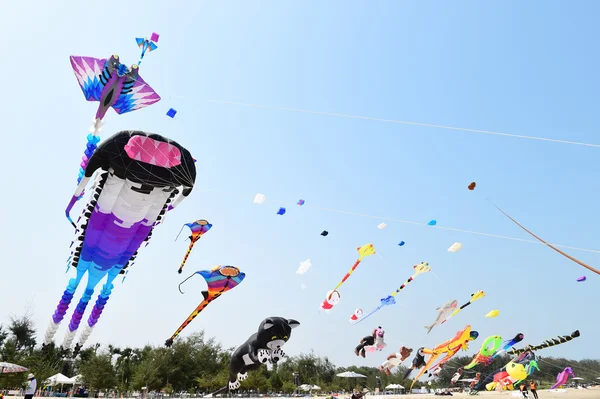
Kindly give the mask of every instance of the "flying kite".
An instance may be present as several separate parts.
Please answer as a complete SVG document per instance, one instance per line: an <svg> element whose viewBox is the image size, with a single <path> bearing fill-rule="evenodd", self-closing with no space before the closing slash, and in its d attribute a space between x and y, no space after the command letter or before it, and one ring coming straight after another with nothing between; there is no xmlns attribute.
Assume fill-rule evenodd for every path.
<svg viewBox="0 0 600 399"><path fill-rule="evenodd" d="M454 253L459 251L462 247L462 244L458 242L455 242L454 244L449 247L447 251L450 252Z"/></svg>
<svg viewBox="0 0 600 399"><path fill-rule="evenodd" d="M305 200L301 199L297 202L298 207L299 206L301 206L305 204Z"/></svg>
<svg viewBox="0 0 600 399"><path fill-rule="evenodd" d="M404 246L405 244L405 242L404 241L400 241L398 244L398 246Z"/></svg>
<svg viewBox="0 0 600 399"><path fill-rule="evenodd" d="M172 118L174 118L177 112L175 109L171 108L170 107L166 114L168 116Z"/></svg>
<svg viewBox="0 0 600 399"><path fill-rule="evenodd" d="M256 204L262 205L265 201L266 200L266 196L265 195L261 193L257 193L254 198L253 203Z"/></svg>
<svg viewBox="0 0 600 399"><path fill-rule="evenodd" d="M565 343L571 341L571 340L580 336L579 330L575 330L572 334L563 336L559 336L546 341L542 344L535 346L528 346L522 349L514 350L507 353L510 355L520 354L529 351L535 351L543 349Z"/></svg>
<svg viewBox="0 0 600 399"><path fill-rule="evenodd" d="M156 43L159 39L159 35L156 33L152 33L150 39L146 38L136 38L136 42L142 51L138 65L140 65L144 56L147 50L149 52L156 50L158 46L157 47Z"/></svg>
<svg viewBox="0 0 600 399"><path fill-rule="evenodd" d="M300 262L300 265L296 272L298 274L303 274L307 272L312 265L311 260L309 259L305 260L307 261Z"/></svg>
<svg viewBox="0 0 600 399"><path fill-rule="evenodd" d="M99 105L90 132L87 137L86 149L83 155L77 182L79 183L85 174L88 163L100 140L98 133L102 130L104 116L111 106L119 115L149 106L159 101L160 97L139 75L139 65L133 64L130 68L121 63L118 55L113 55L107 59L100 59L89 57L71 56L70 61L75 75L87 101L98 101Z"/></svg>
<svg viewBox="0 0 600 399"><path fill-rule="evenodd" d="M513 390L513 385L525 379L535 371L535 369L540 370L533 352L525 352L517 360L512 360L500 369L486 375L486 377L477 382L475 386L472 387L476 392L484 389L491 390L495 389L500 390L506 389Z"/></svg>
<svg viewBox="0 0 600 399"><path fill-rule="evenodd" d="M359 308L358 310L357 308L350 318L350 322L352 323L358 320L363 314L363 310Z"/></svg>
<svg viewBox="0 0 600 399"><path fill-rule="evenodd" d="M437 325L441 324L443 320L445 320L448 315L455 310L458 305L457 300L450 300L440 307L435 309L438 313L438 314L433 324L424 327L428 330L427 333L428 335L432 329Z"/></svg>
<svg viewBox="0 0 600 399"><path fill-rule="evenodd" d="M520 333L519 333L511 340L507 341L502 344L501 348L497 352L492 355L492 360L508 350L509 349L516 344L520 342L524 339L524 334Z"/></svg>
<svg viewBox="0 0 600 399"><path fill-rule="evenodd" d="M478 290L478 291L472 294L471 293L471 297L470 301L464 304L459 308L454 311L449 317L442 322L442 324L457 314L463 309L471 304L475 301L484 297L485 295L484 291L480 290Z"/></svg>
<svg viewBox="0 0 600 399"><path fill-rule="evenodd" d="M326 230L325 230L319 235L324 236L326 236L330 233Z"/></svg>
<svg viewBox="0 0 600 399"><path fill-rule="evenodd" d="M422 273L430 272L429 264L427 262L423 262L418 265L412 266L415 270L414 274L405 281L398 289L390 295L380 300L380 305L375 308L368 314L356 322L355 325L361 322L376 312L380 309L385 306L393 305L396 303L395 296L413 280L417 276Z"/></svg>
<svg viewBox="0 0 600 399"><path fill-rule="evenodd" d="M379 326L378 328L374 329L371 335L363 337L358 345L353 352L358 356L362 356L364 359L366 355L366 351L373 352L377 350L382 351L387 345L384 341L384 337L385 333L383 329Z"/></svg>
<svg viewBox="0 0 600 399"><path fill-rule="evenodd" d="M557 382L549 389L555 389L564 385L567 383L569 376L572 378L575 377L574 373L571 367L567 367L557 375L556 380Z"/></svg>
<svg viewBox="0 0 600 399"><path fill-rule="evenodd" d="M238 286L245 279L245 273L241 272L239 268L232 266L223 266L219 265L210 270L205 270L196 272L180 283L179 287L196 274L201 275L205 280L207 284L207 290L202 292L203 300L165 343L168 348L173 344L173 340L180 334L183 329L187 327L199 313L203 311L210 303L219 297L224 293Z"/></svg>
<svg viewBox="0 0 600 399"><path fill-rule="evenodd" d="M284 207L280 207L277 213L279 215L284 215L286 212L286 208Z"/></svg>
<svg viewBox="0 0 600 399"><path fill-rule="evenodd" d="M351 275L365 257L372 255L376 253L374 248L372 244L366 244L357 248L359 254L359 258L355 262L351 268L342 279L334 289L326 293L326 299L321 303L320 308L326 311L330 310L338 303L340 299L340 295L338 289Z"/></svg>
<svg viewBox="0 0 600 399"><path fill-rule="evenodd" d="M189 237L190 243L182 262L178 270L178 273L181 274L187 260L193 248L195 243L207 232L212 228L212 224L210 224L207 220L201 219L203 220L197 220L191 223L184 224L182 227L175 240L177 240L183 229L186 225L191 230L191 234Z"/></svg>
<svg viewBox="0 0 600 399"><path fill-rule="evenodd" d="M389 355L386 360L383 364L379 366L379 370L385 374L389 376L393 368L398 366L411 355L413 349L402 346L399 352Z"/></svg>
<svg viewBox="0 0 600 399"><path fill-rule="evenodd" d="M464 329L458 332L455 337L438 345L432 349L424 348L422 350L423 355L430 355L430 357L423 368L413 381L410 388L411 389L418 380L427 370L431 369L440 368L454 356L460 350L468 350L468 343L473 340L477 339L479 333L476 331L471 331L470 325L467 325ZM443 354L447 355L439 362L435 365L432 364Z"/></svg>
<svg viewBox="0 0 600 399"><path fill-rule="evenodd" d="M468 187L468 189L472 191L474 190L476 186L476 182L471 182Z"/></svg>
<svg viewBox="0 0 600 399"><path fill-rule="evenodd" d="M484 316L487 318L494 318L498 316L499 314L499 310L491 310Z"/></svg>
<svg viewBox="0 0 600 399"><path fill-rule="evenodd" d="M577 282L581 282L586 281L586 276L582 276L578 278L577 277Z"/></svg>
<svg viewBox="0 0 600 399"><path fill-rule="evenodd" d="M154 227L159 224L167 211L176 207L192 192L196 177L196 169L190 152L176 142L159 135L136 131L122 131L103 141L89 160L85 173L65 211L66 217L76 228L76 237L71 245L75 244L68 261L77 271L76 277L71 279L64 292L45 335L44 344L50 344L65 314L84 275L88 275L85 290L74 312L62 345L63 349L69 349L95 288L100 281L107 277L75 350L77 352L86 341L98 321L113 289L113 280L134 262L141 244L150 240ZM76 225L71 218L70 211L81 195L92 176L98 170L92 194Z"/></svg>
<svg viewBox="0 0 600 399"><path fill-rule="evenodd" d="M377 225L377 228L381 230L387 227L387 224L385 223L379 223L381 224Z"/></svg>
<svg viewBox="0 0 600 399"><path fill-rule="evenodd" d="M468 365L464 366L464 369L472 369L480 363L486 365L490 364L493 359L492 357L495 353L501 349L502 341L501 336L495 335L486 338L483 343L481 347L479 352L475 355L473 359Z"/></svg>
<svg viewBox="0 0 600 399"><path fill-rule="evenodd" d="M429 226L434 226L438 223L437 222L436 220L432 220L427 223Z"/></svg>
<svg viewBox="0 0 600 399"><path fill-rule="evenodd" d="M533 233L520 224L514 219L501 209L497 205L493 204L496 208L512 221L518 226L535 238L552 249L569 259L595 273L600 275L600 271L580 261L569 255L537 236Z"/></svg>

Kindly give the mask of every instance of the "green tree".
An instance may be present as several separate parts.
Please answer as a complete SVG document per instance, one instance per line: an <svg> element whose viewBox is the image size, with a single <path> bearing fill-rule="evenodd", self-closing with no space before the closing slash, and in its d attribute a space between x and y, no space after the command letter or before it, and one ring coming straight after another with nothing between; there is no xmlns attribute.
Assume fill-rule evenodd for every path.
<svg viewBox="0 0 600 399"><path fill-rule="evenodd" d="M36 344L35 329L34 323L30 315L27 314L19 318L11 317L8 329L12 338L15 340L17 350L21 351L24 350L30 352L33 350Z"/></svg>
<svg viewBox="0 0 600 399"><path fill-rule="evenodd" d="M99 353L95 353L84 362L80 361L77 367L84 383L88 386L91 392L105 390L113 388L116 386L115 375L114 368L112 364L112 356L110 352Z"/></svg>

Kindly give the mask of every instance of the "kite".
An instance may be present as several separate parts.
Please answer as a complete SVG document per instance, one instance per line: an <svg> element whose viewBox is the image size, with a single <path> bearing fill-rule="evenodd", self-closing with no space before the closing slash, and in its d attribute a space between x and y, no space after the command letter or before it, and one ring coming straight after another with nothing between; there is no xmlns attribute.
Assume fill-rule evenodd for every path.
<svg viewBox="0 0 600 399"><path fill-rule="evenodd" d="M327 236L329 233L329 232L325 230L319 235L323 236Z"/></svg>
<svg viewBox="0 0 600 399"><path fill-rule="evenodd" d="M381 371L385 374L389 376L391 371L394 367L398 367L401 363L411 355L413 349L402 346L399 352L389 355L386 360L383 364L379 366L379 371Z"/></svg>
<svg viewBox="0 0 600 399"><path fill-rule="evenodd" d="M471 331L470 325L467 325L464 329L458 332L455 337L438 345L432 349L424 348L422 350L423 355L431 355L425 366L415 378L412 383L410 389L411 389L418 380L427 370L432 369L441 368L447 362L460 350L467 350L469 342L476 339L480 334L476 331ZM443 354L447 355L439 362L435 365L432 364Z"/></svg>
<svg viewBox="0 0 600 399"><path fill-rule="evenodd" d="M279 215L284 215L286 212L286 208L282 207L280 207L277 213Z"/></svg>
<svg viewBox="0 0 600 399"><path fill-rule="evenodd" d="M492 310L486 314L485 317L488 318L494 318L498 316L499 315L499 311L497 310Z"/></svg>
<svg viewBox="0 0 600 399"><path fill-rule="evenodd" d="M387 224L385 223L381 223L376 227L381 230L387 227Z"/></svg>
<svg viewBox="0 0 600 399"><path fill-rule="evenodd" d="M453 300L445 302L445 304L435 310L439 312L433 324L429 326L424 326L428 330L427 334L429 334L433 327L440 325L442 320L444 320L450 313L456 309L458 303L457 300Z"/></svg>
<svg viewBox="0 0 600 399"><path fill-rule="evenodd" d="M146 52L150 52L156 50L158 46L157 47L156 43L159 39L159 35L156 33L152 33L150 39L146 38L136 38L136 42L142 51L140 57L140 61L139 59L138 65L140 65L144 56Z"/></svg>
<svg viewBox="0 0 600 399"><path fill-rule="evenodd" d="M395 296L413 280L417 276L422 273L430 272L430 268L428 262L422 262L418 265L412 266L415 270L414 274L405 281L396 291L384 298L380 299L380 305L378 306L365 316L357 321L355 324L357 324L361 322L376 312L380 309L385 306L393 305L396 303Z"/></svg>
<svg viewBox="0 0 600 399"><path fill-rule="evenodd" d="M298 274L303 274L307 272L308 270L312 265L311 260L309 259L305 260L307 261L300 262L300 265L296 272Z"/></svg>
<svg viewBox="0 0 600 399"><path fill-rule="evenodd" d="M449 247L447 251L450 252L454 253L459 251L462 247L462 244L458 242L455 242L454 244Z"/></svg>
<svg viewBox="0 0 600 399"><path fill-rule="evenodd" d="M359 344L355 349L354 352L357 356L361 355L364 359L366 355L366 351L373 352L377 350L381 351L388 345L384 342L384 338L385 332L380 326L374 330L370 336L366 336L362 338Z"/></svg>
<svg viewBox="0 0 600 399"><path fill-rule="evenodd" d="M87 101L98 101L99 105L90 132L87 137L86 149L82 158L77 182L79 183L84 176L89 160L96 149L100 140L98 133L102 130L104 116L111 106L119 115L149 106L159 101L160 97L139 75L139 66L134 64L129 68L121 63L118 55L113 55L107 59L101 59L79 56L70 56L70 62L79 84Z"/></svg>
<svg viewBox="0 0 600 399"><path fill-rule="evenodd" d="M181 274L187 260L193 248L195 243L207 232L213 227L207 220L201 220L197 220L191 223L184 224L181 229L175 240L177 240L182 231L185 226L189 227L191 231L191 235L189 236L190 242L189 246L185 254L182 262L178 270L178 273Z"/></svg>
<svg viewBox="0 0 600 399"><path fill-rule="evenodd" d="M299 206L301 206L305 204L305 200L301 199L297 202L298 207Z"/></svg>
<svg viewBox="0 0 600 399"><path fill-rule="evenodd" d="M352 316L350 317L350 321L351 323L357 321L363 314L363 310L359 308L360 309L356 309Z"/></svg>
<svg viewBox="0 0 600 399"><path fill-rule="evenodd" d="M159 135L136 131L122 131L102 142L89 160L85 173L65 211L66 217L76 228L76 237L70 245L76 244L67 262L78 270L76 276L70 280L64 292L45 335L44 345L50 344L61 322L65 316L77 288L86 272L88 276L85 290L74 312L62 345L63 349L69 349L96 287L100 281L107 277L75 350L77 352L86 341L98 321L114 287L112 283L115 278L133 264L142 243L148 244L154 229L162 220L166 212L175 208L192 192L196 177L196 169L190 152L176 142ZM89 200L76 224L71 220L70 213L95 171L99 171Z"/></svg>
<svg viewBox="0 0 600 399"><path fill-rule="evenodd" d="M524 339L524 334L520 333L519 333L511 340L503 343L502 348L492 355L492 360L499 356L499 355L503 353L516 344L520 342Z"/></svg>
<svg viewBox="0 0 600 399"><path fill-rule="evenodd" d="M552 338L551 340L547 340L542 344L535 346L528 346L522 349L514 350L507 353L510 355L520 354L529 351L534 351L543 349L571 341L571 340L580 336L579 330L575 330L571 335L559 336L556 338Z"/></svg>
<svg viewBox="0 0 600 399"><path fill-rule="evenodd" d="M462 367L461 367L457 369L457 370L452 376L450 381L451 385L455 385L462 375L464 370L463 369Z"/></svg>
<svg viewBox="0 0 600 399"><path fill-rule="evenodd" d="M483 343L479 352L475 355L473 359L468 365L464 366L464 369L471 369L480 363L486 365L490 364L492 360L492 356L501 348L502 342L500 336L496 335L497 336L491 336L486 338Z"/></svg>
<svg viewBox="0 0 600 399"><path fill-rule="evenodd" d="M567 383L569 376L572 378L575 377L574 373L571 367L567 367L557 375L556 380L557 382L549 389L555 389L564 385Z"/></svg>
<svg viewBox="0 0 600 399"><path fill-rule="evenodd" d="M425 353L424 351L425 349L426 348L422 347L418 349L416 354L412 361L411 365L406 371L404 375L403 379L406 379L411 372L415 369L419 369L421 368L426 364L425 359Z"/></svg>
<svg viewBox="0 0 600 399"><path fill-rule="evenodd" d="M357 248L359 254L359 258L355 262L351 268L333 290L327 292L325 300L321 303L320 308L327 311L331 310L338 302L339 304L340 296L338 289L352 274L365 257L372 255L376 253L373 244L366 244Z"/></svg>
<svg viewBox="0 0 600 399"><path fill-rule="evenodd" d="M196 272L179 284L179 287L196 274L201 275L205 280L207 284L207 290L202 292L203 300L165 343L165 346L170 347L175 339L198 315L201 312L213 301L218 298L224 293L238 286L245 279L245 273L241 272L239 268L232 266L223 266L219 265L210 270L205 270ZM180 292L183 293L180 288Z"/></svg>
<svg viewBox="0 0 600 399"><path fill-rule="evenodd" d="M533 233L520 224L514 219L496 205L492 203L496 208L512 221L518 226L535 238L552 249L569 259L578 264L595 273L600 275L600 271L578 260L564 252L537 236Z"/></svg>
<svg viewBox="0 0 600 399"><path fill-rule="evenodd" d="M248 378L248 371L257 370L262 364L269 363L276 364L286 355L281 349L284 345L291 337L292 329L296 328L301 324L293 319L287 319L280 317L269 317L261 322L256 333L252 334L244 343L233 352L229 365L229 378L228 385L209 395L213 397L227 390L236 390L241 386L241 382Z"/></svg>
<svg viewBox="0 0 600 399"><path fill-rule="evenodd" d="M468 187L468 189L472 191L474 190L476 186L476 182L471 182Z"/></svg>
<svg viewBox="0 0 600 399"><path fill-rule="evenodd" d="M265 194L257 193L253 201L254 204L258 204L261 205L265 202L266 198Z"/></svg>
<svg viewBox="0 0 600 399"><path fill-rule="evenodd" d="M577 282L581 282L586 281L586 276L582 276L578 278L577 277Z"/></svg>
<svg viewBox="0 0 600 399"><path fill-rule="evenodd" d="M167 111L166 115L172 118L174 118L177 112L175 109L171 108Z"/></svg>
<svg viewBox="0 0 600 399"><path fill-rule="evenodd" d="M490 390L496 389L499 390L506 389L513 390L513 385L525 379L537 369L539 372L539 367L535 359L535 355L531 352L526 352L517 359L509 362L502 368L489 374L475 386L472 388L477 391L485 389Z"/></svg>
<svg viewBox="0 0 600 399"><path fill-rule="evenodd" d="M478 291L472 294L471 293L471 297L470 301L464 304L459 308L454 311L449 317L442 322L442 324L457 314L463 309L471 304L475 301L484 297L485 295L484 291L480 290L478 290Z"/></svg>
<svg viewBox="0 0 600 399"><path fill-rule="evenodd" d="M404 241L400 241L398 244L398 246L404 246L405 244L405 242Z"/></svg>
<svg viewBox="0 0 600 399"><path fill-rule="evenodd" d="M432 220L426 224L430 225L428 226L434 226L438 223L437 222L436 220Z"/></svg>

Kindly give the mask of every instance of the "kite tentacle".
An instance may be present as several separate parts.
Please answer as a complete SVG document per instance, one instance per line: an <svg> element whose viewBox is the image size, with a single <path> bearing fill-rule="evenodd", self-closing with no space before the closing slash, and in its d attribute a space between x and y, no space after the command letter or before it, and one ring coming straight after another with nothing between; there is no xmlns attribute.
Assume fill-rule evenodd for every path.
<svg viewBox="0 0 600 399"><path fill-rule="evenodd" d="M188 280L193 277L196 273L194 273L188 277L183 281L179 284L178 288L181 294L184 294L184 292L180 290L182 289L180 288L182 284L183 284Z"/></svg>

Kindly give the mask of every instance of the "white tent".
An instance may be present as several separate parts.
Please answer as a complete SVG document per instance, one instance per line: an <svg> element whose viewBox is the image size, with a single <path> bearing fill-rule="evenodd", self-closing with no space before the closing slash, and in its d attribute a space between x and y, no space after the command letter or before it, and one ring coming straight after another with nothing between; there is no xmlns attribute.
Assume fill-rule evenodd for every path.
<svg viewBox="0 0 600 399"><path fill-rule="evenodd" d="M385 389L404 389L404 387L402 385L398 384L391 384L387 386L386 385Z"/></svg>
<svg viewBox="0 0 600 399"><path fill-rule="evenodd" d="M70 379L72 384L81 384L82 382L82 375L80 374L75 376Z"/></svg>
<svg viewBox="0 0 600 399"><path fill-rule="evenodd" d="M50 377L45 381L49 386L53 386L61 384L73 384L73 382L71 378L67 377L61 373L56 374Z"/></svg>

